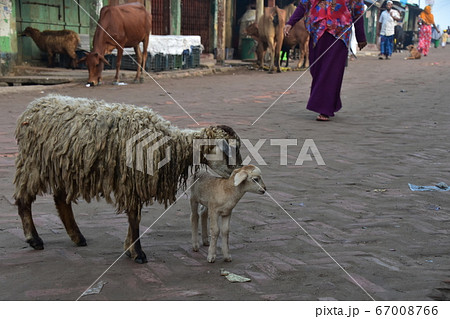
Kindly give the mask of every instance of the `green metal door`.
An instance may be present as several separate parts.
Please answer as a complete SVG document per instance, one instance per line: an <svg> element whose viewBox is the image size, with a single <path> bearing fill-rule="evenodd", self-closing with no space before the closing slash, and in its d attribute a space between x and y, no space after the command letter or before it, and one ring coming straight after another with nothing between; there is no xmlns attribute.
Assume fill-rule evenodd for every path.
<svg viewBox="0 0 450 319"><path fill-rule="evenodd" d="M80 34L80 36L87 35L89 38L90 23L90 19L87 13L79 7L77 3L73 0L16 0L17 16L17 29L18 33L22 32L28 26L35 28L41 31L46 30L58 30L67 29L72 30ZM42 60L46 59L45 53L42 53L30 37L19 37L18 41L19 57L19 62L30 62L35 64ZM82 0L77 1L87 12L91 12L93 6L91 5L96 1Z"/></svg>

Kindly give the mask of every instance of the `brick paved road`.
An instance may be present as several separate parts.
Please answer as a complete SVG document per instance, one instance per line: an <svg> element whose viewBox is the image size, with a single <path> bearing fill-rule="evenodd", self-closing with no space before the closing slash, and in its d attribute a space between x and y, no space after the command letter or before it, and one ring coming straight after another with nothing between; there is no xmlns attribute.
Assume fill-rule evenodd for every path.
<svg viewBox="0 0 450 319"><path fill-rule="evenodd" d="M149 259L149 264L137 265L124 256L100 279L107 283L99 294L82 297L86 300L371 300L430 300L429 294L439 295L437 288L448 288L450 242L449 238L450 202L448 192L411 192L407 184L431 185L442 181L450 184L449 151L450 113L448 95L450 49L435 49L428 57L418 61L404 61L406 53L396 54L391 61L380 61L370 55L351 62L346 72L342 96L344 108L331 123L314 122L314 114L305 110L310 80L308 72L252 127L254 120L302 73L292 72L271 75L256 71L237 71L223 75L159 80L161 84L200 124L221 123L233 126L240 135L254 144L260 139L267 139L259 152L268 165L261 166L270 197L247 194L235 209L231 224L231 243L232 263L225 263L219 253L217 263L207 264L205 247L196 254L191 250L188 201L184 195L140 240ZM82 84L31 88L0 88L0 264L0 300L75 300L109 266L120 256L127 227L126 216L114 214L114 208L103 202L87 204L83 200L74 208L78 223L88 242L88 247L74 247L57 216L51 196L39 197L33 207L38 230L45 243L45 251L33 251L25 242L16 209L12 204L14 164L17 149L13 135L16 119L30 101L51 92L151 106L162 115L181 127L196 127L195 123L151 81L144 84L117 87L108 85L87 90ZM319 167L315 161L299 166L294 165L305 139L313 139L327 165ZM288 165L280 165L280 146L270 145L270 139L298 139L298 145L288 147ZM144 209L141 232L165 211L159 204ZM251 278L250 283L232 284L220 275L220 268ZM286 212L303 228L299 227Z"/></svg>

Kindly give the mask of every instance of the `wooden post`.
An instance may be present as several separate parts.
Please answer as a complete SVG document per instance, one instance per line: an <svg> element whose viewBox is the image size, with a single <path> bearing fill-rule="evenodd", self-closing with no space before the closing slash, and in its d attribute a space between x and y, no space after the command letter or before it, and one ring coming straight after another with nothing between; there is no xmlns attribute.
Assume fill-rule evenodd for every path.
<svg viewBox="0 0 450 319"><path fill-rule="evenodd" d="M226 0L217 0L217 45L216 60L217 64L223 64L223 63L225 59L225 33L226 23L225 19L226 15Z"/></svg>
<svg viewBox="0 0 450 319"><path fill-rule="evenodd" d="M264 0L256 0L256 22L258 23L259 20L262 15L263 15L264 11Z"/></svg>
<svg viewBox="0 0 450 319"><path fill-rule="evenodd" d="M227 1L226 6L226 26L225 37L226 35L225 46L227 48L231 48L232 46L232 30L233 18L235 15L233 8L233 2L231 1Z"/></svg>
<svg viewBox="0 0 450 319"><path fill-rule="evenodd" d="M180 35L181 33L181 0L171 0L170 11L170 34L173 35Z"/></svg>

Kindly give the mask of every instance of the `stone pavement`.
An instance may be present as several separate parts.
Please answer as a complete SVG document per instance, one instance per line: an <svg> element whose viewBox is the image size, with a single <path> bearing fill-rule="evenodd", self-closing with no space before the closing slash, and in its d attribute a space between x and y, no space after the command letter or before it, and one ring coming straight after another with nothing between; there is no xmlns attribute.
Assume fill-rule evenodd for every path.
<svg viewBox="0 0 450 319"><path fill-rule="evenodd" d="M75 82L82 82L87 81L87 70L76 70L60 68L51 68L22 65L24 66L16 66L11 74L6 76L0 77L0 85L20 86L37 85L51 85ZM196 76L204 76L213 74L230 72L238 68L252 66L254 63L248 61L234 60L228 60L224 61L223 65L218 65L211 54L202 54L200 61L200 68L184 69L156 72L148 72L148 74L156 80L164 78L180 78ZM369 45L369 48L356 52L357 56L373 56L378 54L376 47ZM120 80L125 82L134 79L136 71L120 70ZM115 74L115 70L104 70L103 75L104 81L108 82L113 80Z"/></svg>
<svg viewBox="0 0 450 319"><path fill-rule="evenodd" d="M51 85L75 82L83 82L87 81L89 71L80 69L75 70L62 68L51 68L23 65L14 67L12 74L0 77L0 84L12 86L29 85ZM223 65L217 65L211 54L202 54L200 61L200 66L197 68L181 69L157 72L149 71L148 74L155 79L168 78L179 78L195 76L201 76L227 72L232 70L237 67L241 67L251 65L252 63L235 60L226 60ZM120 81L131 81L136 76L136 71L120 70ZM115 70L104 70L102 74L105 82L112 81L115 75Z"/></svg>
<svg viewBox="0 0 450 319"><path fill-rule="evenodd" d="M75 300L113 263L112 267L100 280L106 283L100 293L82 297L82 300L373 300L417 300L448 299L450 201L448 192L412 192L407 184L428 185L450 181L449 158L450 111L448 107L449 49L435 49L423 60L405 61L406 53L395 54L389 62L370 55L351 61L346 71L342 93L343 109L328 123L315 122L315 115L305 109L311 79L308 73L290 72L269 75L265 72L235 68L230 72L213 75L178 78L159 78L158 83L203 126L215 123L231 125L241 137L254 145L261 139L266 139L258 152L268 165L259 164L270 196L247 194L236 207L231 220L230 246L233 262L224 263L219 249L217 263L206 263L207 249L203 246L197 254L190 247L189 205L185 195L146 232L141 241L150 263L139 265L120 255L127 228L126 216L114 214L114 208L103 201L90 203L80 200L74 209L77 221L88 242L88 247L75 247L67 236L55 210L51 195L39 196L33 206L34 221L46 247L43 251L33 251L25 242L16 207L12 205L14 166L17 149L14 137L15 121L31 100L49 93L55 93L149 106L180 127L198 127L151 79L142 84L119 86L106 85L88 89L80 82L54 86L6 87L0 89L0 270L0 300ZM314 159L299 166L295 163L305 139L313 139L327 165L319 166ZM140 232L147 230L165 210L160 204L144 208ZM297 139L297 145L289 145L286 166L280 162L280 147L270 143L274 139ZM220 273L221 268L252 279L247 283L229 283ZM253 125L254 121L295 81L295 85ZM244 157L251 154L244 148Z"/></svg>

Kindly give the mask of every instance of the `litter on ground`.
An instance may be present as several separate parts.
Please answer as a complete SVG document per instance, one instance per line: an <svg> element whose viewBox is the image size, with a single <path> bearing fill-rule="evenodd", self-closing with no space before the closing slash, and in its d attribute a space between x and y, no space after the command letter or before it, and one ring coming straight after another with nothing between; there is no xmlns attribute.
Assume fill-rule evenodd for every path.
<svg viewBox="0 0 450 319"><path fill-rule="evenodd" d="M252 280L250 278L244 277L227 271L222 268L220 271L221 276L225 276L225 278L229 281L233 283L240 282L238 283L249 282Z"/></svg>
<svg viewBox="0 0 450 319"><path fill-rule="evenodd" d="M421 186L415 185L408 183L409 187L410 187L411 191L450 191L450 187L445 183L441 182L433 186Z"/></svg>

